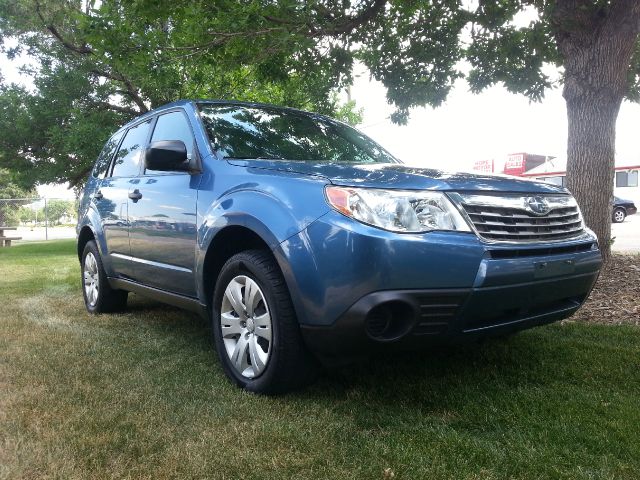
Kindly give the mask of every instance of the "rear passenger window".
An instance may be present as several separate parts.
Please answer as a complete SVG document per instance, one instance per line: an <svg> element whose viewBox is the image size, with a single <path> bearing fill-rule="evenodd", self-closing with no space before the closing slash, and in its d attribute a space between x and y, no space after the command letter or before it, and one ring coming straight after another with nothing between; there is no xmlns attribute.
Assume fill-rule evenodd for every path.
<svg viewBox="0 0 640 480"><path fill-rule="evenodd" d="M176 111L159 116L155 126L151 140L151 144L156 141L179 140L185 144L187 152L188 158L191 158L194 144L193 136L186 116L181 111ZM145 174L153 174L157 171L147 169Z"/></svg>
<svg viewBox="0 0 640 480"><path fill-rule="evenodd" d="M95 178L103 178L110 164L120 140L122 137L122 133L118 133L112 137L108 140L95 163L92 174Z"/></svg>
<svg viewBox="0 0 640 480"><path fill-rule="evenodd" d="M127 177L136 176L139 174L141 162L143 157L143 149L147 139L150 123L149 121L130 128L127 132L116 156L112 172L112 177Z"/></svg>

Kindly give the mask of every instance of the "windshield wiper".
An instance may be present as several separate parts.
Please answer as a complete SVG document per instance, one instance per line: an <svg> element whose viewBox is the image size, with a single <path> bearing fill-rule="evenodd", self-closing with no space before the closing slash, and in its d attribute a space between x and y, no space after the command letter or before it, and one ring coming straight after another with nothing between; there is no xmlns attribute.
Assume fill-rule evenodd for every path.
<svg viewBox="0 0 640 480"><path fill-rule="evenodd" d="M225 159L230 159L241 160L256 159L277 160L285 160L284 158L275 156L226 156L222 158Z"/></svg>

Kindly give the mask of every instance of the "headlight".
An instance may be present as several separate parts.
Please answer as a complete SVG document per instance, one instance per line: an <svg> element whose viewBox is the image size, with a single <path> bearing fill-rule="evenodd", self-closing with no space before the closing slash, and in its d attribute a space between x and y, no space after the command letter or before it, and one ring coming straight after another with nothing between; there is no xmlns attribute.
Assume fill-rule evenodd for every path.
<svg viewBox="0 0 640 480"><path fill-rule="evenodd" d="M394 232L416 233L437 230L462 231L469 232L470 228L458 211L443 193L426 191L390 190L328 186L325 190L328 203L335 209L345 215L364 223Z"/></svg>

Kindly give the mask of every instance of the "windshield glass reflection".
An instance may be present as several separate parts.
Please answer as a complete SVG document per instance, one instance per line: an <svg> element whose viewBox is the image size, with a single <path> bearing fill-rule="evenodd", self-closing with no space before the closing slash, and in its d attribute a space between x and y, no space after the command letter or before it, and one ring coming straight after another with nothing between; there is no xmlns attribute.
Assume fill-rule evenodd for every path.
<svg viewBox="0 0 640 480"><path fill-rule="evenodd" d="M353 128L320 115L291 110L264 106L201 104L200 108L204 124L214 149L223 158L250 159L289 160L336 163L355 163L360 164L383 163L397 163L397 160L372 140Z"/></svg>

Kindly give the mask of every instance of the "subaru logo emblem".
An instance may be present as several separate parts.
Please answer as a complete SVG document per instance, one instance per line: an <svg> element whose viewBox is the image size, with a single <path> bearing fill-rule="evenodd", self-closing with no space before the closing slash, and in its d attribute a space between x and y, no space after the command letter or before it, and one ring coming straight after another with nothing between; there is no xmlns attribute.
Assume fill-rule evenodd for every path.
<svg viewBox="0 0 640 480"><path fill-rule="evenodd" d="M531 197L525 198L525 205L529 211L537 215L546 215L550 209L548 204L546 200L542 197L537 196L535 197Z"/></svg>

